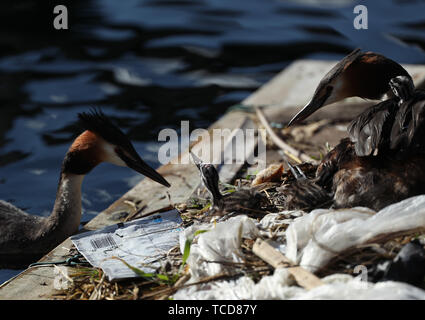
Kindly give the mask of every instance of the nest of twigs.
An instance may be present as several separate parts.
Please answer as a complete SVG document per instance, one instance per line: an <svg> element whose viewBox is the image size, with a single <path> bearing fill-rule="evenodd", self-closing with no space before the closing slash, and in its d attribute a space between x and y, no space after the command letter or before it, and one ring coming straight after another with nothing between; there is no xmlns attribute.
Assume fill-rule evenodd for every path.
<svg viewBox="0 0 425 320"><path fill-rule="evenodd" d="M102 271L96 268L82 267L74 267L69 275L72 281L68 289L60 292L55 297L59 299L118 300L145 299L169 299L178 290L188 285L195 285L214 281L234 279L243 276L248 276L256 282L265 276L273 274L274 269L252 252L254 240L243 239L242 250L244 259L243 263L228 263L227 265L232 271L203 279L195 283L185 284L189 277L189 273L185 264L183 255L178 246L169 252L162 265L156 272L158 276L150 278L138 278L126 281L114 282L109 282ZM424 234L413 234L406 236L400 236L355 248L335 258L323 269L317 272L317 276L322 277L337 273L342 273L354 275L354 266L363 265L369 269L382 261L394 259L403 245ZM268 201L257 210L261 212L241 212L259 221L266 215L270 213L280 213L284 208L284 199L278 189L283 185L290 185L295 182L295 178L290 171L284 171L279 182L267 182L255 187ZM214 217L205 214L211 210L211 201L206 190L202 190L186 202L176 205L181 214L185 227L197 222L211 221ZM232 192L237 188L250 188L253 177L246 174L246 167L238 175L232 185L226 184L220 184L220 191L224 194ZM268 238L274 240L282 241L282 235L289 224L280 226L278 230L270 230ZM314 177L316 166L307 163L299 165L308 178ZM286 219L295 219L296 216L287 215Z"/></svg>

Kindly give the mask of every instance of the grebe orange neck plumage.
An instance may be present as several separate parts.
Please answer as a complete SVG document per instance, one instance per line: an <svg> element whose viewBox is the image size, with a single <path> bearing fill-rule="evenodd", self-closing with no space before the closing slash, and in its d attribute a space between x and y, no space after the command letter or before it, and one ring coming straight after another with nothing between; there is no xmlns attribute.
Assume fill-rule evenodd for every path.
<svg viewBox="0 0 425 320"><path fill-rule="evenodd" d="M41 217L28 214L8 203L0 200L0 267L16 267L20 268L24 265L37 259L74 233L78 231L81 215L81 187L84 176L101 162L107 162L121 166L126 166L144 175L165 186L170 186L168 182L157 172L143 161L137 153L129 140L120 129L113 124L103 113L96 111L78 115L85 131L75 139L65 156L62 166L54 207L49 217Z"/></svg>

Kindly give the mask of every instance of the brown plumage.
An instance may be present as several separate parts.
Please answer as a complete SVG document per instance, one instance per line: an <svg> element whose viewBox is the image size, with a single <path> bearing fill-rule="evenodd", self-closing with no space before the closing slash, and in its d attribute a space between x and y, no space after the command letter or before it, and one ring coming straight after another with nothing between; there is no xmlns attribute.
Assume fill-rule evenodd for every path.
<svg viewBox="0 0 425 320"><path fill-rule="evenodd" d="M346 97L355 96L370 99L374 99L386 95L388 99L369 108L354 119L348 127L349 138L342 140L325 158L318 167L314 183L333 193L333 207L365 206L378 210L390 204L418 194L425 193L425 126L425 91L415 90L412 79L405 69L395 62L381 55L369 52L364 54L356 50L338 63L321 81L311 101L291 120L290 124L301 121L321 107Z"/></svg>
<svg viewBox="0 0 425 320"><path fill-rule="evenodd" d="M402 200L409 197L425 193L425 155L421 154L411 155L403 159L397 159L385 154L374 156L360 157L356 155L355 146L353 142L346 138L330 152L326 156L317 169L315 183L332 192L333 196L333 207L338 208L361 206L366 206L375 210L379 210L388 205Z"/></svg>
<svg viewBox="0 0 425 320"><path fill-rule="evenodd" d="M310 210L325 207L329 207L332 203L332 193L328 191L323 187L316 183L315 179L299 179L292 183L284 185L276 189L284 197L284 201L283 206L284 210Z"/></svg>
<svg viewBox="0 0 425 320"><path fill-rule="evenodd" d="M219 201L215 201L211 214L218 215L222 215L234 212L239 214L243 213L248 214L258 214L262 206L266 205L268 203L267 199L264 195L253 188L240 188L234 192L222 196L222 197Z"/></svg>

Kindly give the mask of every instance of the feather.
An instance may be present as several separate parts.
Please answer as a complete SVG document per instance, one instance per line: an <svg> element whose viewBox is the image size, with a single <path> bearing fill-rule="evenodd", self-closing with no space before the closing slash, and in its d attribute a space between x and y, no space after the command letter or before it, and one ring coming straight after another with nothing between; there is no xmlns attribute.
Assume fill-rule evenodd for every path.
<svg viewBox="0 0 425 320"><path fill-rule="evenodd" d="M425 128L425 92L423 98L416 96L411 106L411 121L408 127L407 132L407 142L409 147L419 146L421 150L425 144L423 140Z"/></svg>
<svg viewBox="0 0 425 320"><path fill-rule="evenodd" d="M394 98L380 103L368 109L355 118L350 124L348 128L350 139L355 145L355 151L358 156L368 156L372 154L377 150L386 149L388 142L386 138L388 136L394 118L395 110L397 106L397 102Z"/></svg>
<svg viewBox="0 0 425 320"><path fill-rule="evenodd" d="M420 91L416 91L412 98L401 103L395 118L390 137L390 147L392 151L402 155L406 153L414 153L423 152L425 145L425 141L423 141L423 136L425 133L425 92Z"/></svg>
<svg viewBox="0 0 425 320"><path fill-rule="evenodd" d="M78 114L78 115L82 129L88 130L94 132L99 135L108 142L114 145L119 145L129 150L133 150L134 149L131 143L126 135L115 125L112 122L100 109L93 109L89 113L83 112Z"/></svg>

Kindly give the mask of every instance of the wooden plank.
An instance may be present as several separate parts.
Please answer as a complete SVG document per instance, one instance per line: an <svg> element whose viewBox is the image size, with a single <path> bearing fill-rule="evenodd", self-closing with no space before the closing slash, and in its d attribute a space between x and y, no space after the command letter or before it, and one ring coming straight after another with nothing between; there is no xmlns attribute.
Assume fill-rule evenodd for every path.
<svg viewBox="0 0 425 320"><path fill-rule="evenodd" d="M167 189L148 179L144 179L115 202L84 226L84 230L93 230L124 221L125 218L135 210L140 210L140 216L144 216L150 213L168 208L170 204L170 200L174 204L186 201L194 189L199 183L199 172L195 165L188 161L189 155L188 151L180 155L178 160L172 162L176 163L161 166L158 170L172 186ZM0 300L5 299L52 299L56 291L53 286L55 276L53 267L38 267L25 270L12 280L0 286ZM209 131L215 128L228 128L232 130L240 124L240 119L246 117L247 113L239 111L229 113L211 126ZM40 262L60 261L64 259L72 245L71 241L67 239L40 260ZM193 148L197 149L202 146L196 144ZM170 198L166 195L168 191ZM129 205L133 203L136 207Z"/></svg>
<svg viewBox="0 0 425 320"><path fill-rule="evenodd" d="M0 300L25 300L48 299L52 299L52 296L59 291L54 289L54 281L56 276L53 266L38 266L27 269L10 281L0 286ZM43 259L47 261L57 261L64 260L64 258L68 253L72 245L72 241L68 238L56 248L45 256Z"/></svg>
<svg viewBox="0 0 425 320"><path fill-rule="evenodd" d="M171 203L184 202L199 183L199 173L195 165L177 164L162 165L158 170L172 184L172 188L167 189L147 179L143 180L95 218L85 225L85 229L92 230L123 221L126 217L136 212L138 216L144 216L156 211L168 208ZM268 106L263 109L268 119L272 119L276 122L282 119L288 121L300 107L309 101L319 80L337 62L333 61L319 61L301 60L293 63L269 82L243 101L243 104L257 106ZM53 287L54 272L52 267L38 267L26 270L12 280L0 287L0 299L49 299L56 292ZM226 128L233 129L240 125L241 119L252 115L241 111L234 111L226 114L209 128L209 132L215 128ZM71 246L71 241L67 239L39 261L54 261L63 260ZM406 69L411 73L417 86L425 86L425 66L407 65ZM349 104L353 107L343 113L351 118L366 105L363 100L355 99L348 99L342 104ZM311 116L312 120L332 116L332 110L338 106L331 105L320 110ZM188 159L189 153L185 152L178 157L184 164Z"/></svg>
<svg viewBox="0 0 425 320"><path fill-rule="evenodd" d="M319 286L323 285L323 282L316 276L310 272L303 268L299 266L295 266L295 264L280 252L273 247L265 241L258 238L254 244L253 249L254 254L255 254L275 268L287 268L290 273L294 277L298 284L308 290L312 289Z"/></svg>
<svg viewBox="0 0 425 320"><path fill-rule="evenodd" d="M286 153L284 154L290 154L298 159L302 162L307 162L316 163L317 161L313 159L309 156L301 151L296 150L279 138L270 126L267 119L266 119L264 114L260 107L255 107L257 115L257 116L267 131L271 138L274 143Z"/></svg>
<svg viewBox="0 0 425 320"><path fill-rule="evenodd" d="M233 152L234 140L235 140L239 130L256 129L257 127L247 114L241 117L239 123L230 133L225 141L223 141L223 148L220 140L214 140L211 146L214 150L214 145L219 143L218 147L219 153L211 156L207 159L206 155L200 155L198 151L203 147L197 145L193 147L191 151L206 164L211 162L215 165L220 177L220 181L226 183L230 183L246 161L248 157L253 154L257 145L258 139L249 144L245 143L245 146L249 146L250 150L244 150L243 161L237 161L237 152ZM199 183L193 190L190 197L199 195L201 191L205 189L199 178ZM210 136L208 141L212 141ZM215 149L217 149L217 145L215 145Z"/></svg>
<svg viewBox="0 0 425 320"><path fill-rule="evenodd" d="M239 130L243 131L249 129L257 129L257 127L251 119L247 116L240 127L233 131L229 137L223 150L223 163L218 166L218 171L220 176L220 180L226 183L230 183L246 161L247 161L248 157L254 154L254 151L257 145L258 139L255 139L249 143L245 143L246 148L247 147L251 149L247 150L243 149L243 153L241 157L238 153L236 149L233 153L232 149L235 145L235 140ZM246 134L245 137L247 139L249 138Z"/></svg>
<svg viewBox="0 0 425 320"><path fill-rule="evenodd" d="M100 214L88 223L85 228L90 230L120 222L120 213L124 210L131 211L136 210L127 204L128 201L134 203L139 202L136 209L142 209L136 217L142 217L157 211L166 210L170 206L178 203L185 202L194 189L200 182L199 171L190 159L188 150L175 159L170 163L162 166L157 170L170 182L171 187L167 189L160 185L148 179L144 179L109 208L104 213ZM245 118L246 114L242 112L235 112L221 119L210 127L207 134L211 136L211 133L212 129L227 128L231 130L239 127L240 120ZM211 137L207 139L204 138L190 148L195 152L205 147L203 145L213 141ZM222 149L221 145L211 146L217 149Z"/></svg>

